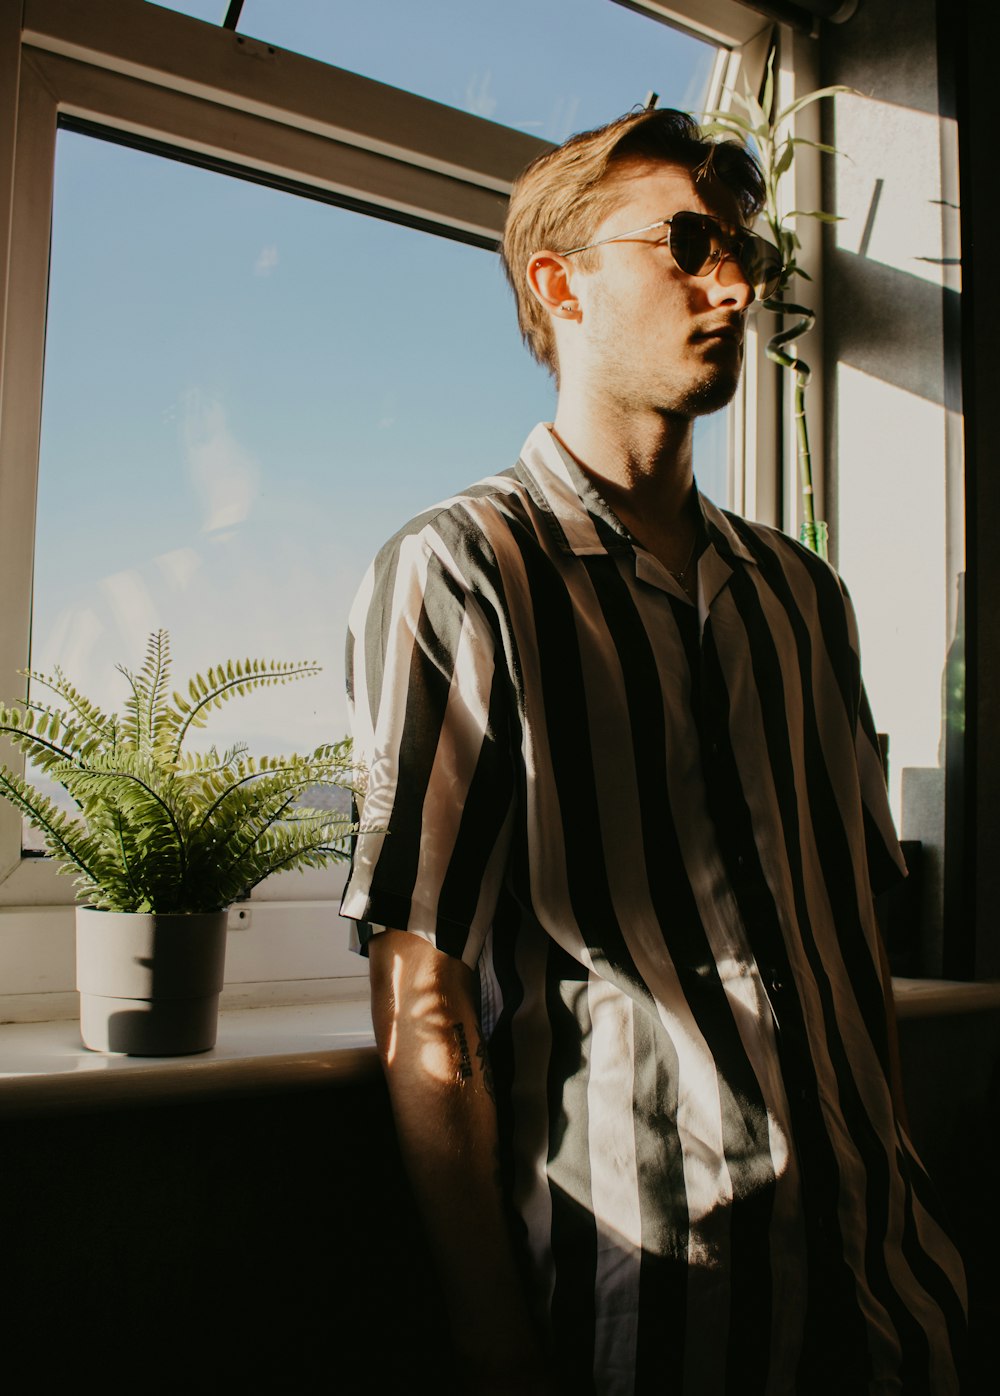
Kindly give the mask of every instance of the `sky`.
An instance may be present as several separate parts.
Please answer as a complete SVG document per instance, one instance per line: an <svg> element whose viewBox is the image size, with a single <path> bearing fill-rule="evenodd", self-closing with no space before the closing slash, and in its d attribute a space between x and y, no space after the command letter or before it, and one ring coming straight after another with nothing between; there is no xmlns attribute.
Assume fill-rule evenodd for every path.
<svg viewBox="0 0 1000 1396"><path fill-rule="evenodd" d="M301 53L555 142L589 126L600 124L644 101L650 89L659 93L662 105L699 109L714 57L714 48L610 0L402 0L244 0L237 31L278 47ZM222 23L229 0L181 0L167 7L213 23Z"/></svg>
<svg viewBox="0 0 1000 1396"><path fill-rule="evenodd" d="M149 631L166 625L172 636L177 681L232 656L319 660L320 679L229 705L209 732L222 746L238 734L259 751L309 747L347 732L342 659L348 607L368 562L383 541L417 511L487 474L510 467L534 422L552 417L555 390L520 344L511 297L494 253L64 130L58 140L36 550L31 664L46 672L59 663L79 688L107 707L123 699L116 664L139 667ZM663 104L699 106L712 51L609 0L533 0L297 5L246 0L240 30L552 139L619 114L656 89ZM696 468L704 490L723 503L727 425L724 413L701 424L696 437ZM226 0L196 0L182 9L218 22Z"/></svg>

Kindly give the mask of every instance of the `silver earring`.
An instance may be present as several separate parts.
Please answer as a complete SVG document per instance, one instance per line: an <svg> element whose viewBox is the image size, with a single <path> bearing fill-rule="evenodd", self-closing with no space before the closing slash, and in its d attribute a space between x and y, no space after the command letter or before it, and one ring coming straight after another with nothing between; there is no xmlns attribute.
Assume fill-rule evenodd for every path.
<svg viewBox="0 0 1000 1396"><path fill-rule="evenodd" d="M571 301L565 301L560 304L560 309L565 312L570 312L576 309L575 303Z"/></svg>

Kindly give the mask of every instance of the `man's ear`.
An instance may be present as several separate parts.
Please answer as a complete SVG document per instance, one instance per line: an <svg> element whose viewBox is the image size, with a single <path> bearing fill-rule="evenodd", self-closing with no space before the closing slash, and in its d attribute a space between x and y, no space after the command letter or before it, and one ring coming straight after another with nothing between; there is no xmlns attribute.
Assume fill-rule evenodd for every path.
<svg viewBox="0 0 1000 1396"><path fill-rule="evenodd" d="M572 290L573 266L568 259L556 253L543 250L532 255L528 261L526 279L530 291L543 307L551 314L560 318L578 318L579 306Z"/></svg>

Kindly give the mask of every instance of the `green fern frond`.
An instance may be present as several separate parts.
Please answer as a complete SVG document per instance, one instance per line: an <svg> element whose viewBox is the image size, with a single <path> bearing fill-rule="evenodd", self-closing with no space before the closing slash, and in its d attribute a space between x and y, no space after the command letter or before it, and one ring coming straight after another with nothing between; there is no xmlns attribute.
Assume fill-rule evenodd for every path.
<svg viewBox="0 0 1000 1396"><path fill-rule="evenodd" d="M97 706L84 697L66 678L60 667L56 665L52 677L30 668L17 671L33 684L38 684L57 694L75 716L76 724L80 729L89 730L96 741L108 741L113 739L115 723L114 715L108 716ZM30 706L44 706L34 704Z"/></svg>
<svg viewBox="0 0 1000 1396"><path fill-rule="evenodd" d="M171 792L170 772L161 772L148 759L137 755L130 758L119 753L117 759L107 758L96 762L90 767L53 767L51 772L79 802L85 818L99 826L110 812L120 812L138 848L147 846L170 865L172 872L183 880L187 862L186 839L168 796Z"/></svg>
<svg viewBox="0 0 1000 1396"><path fill-rule="evenodd" d="M178 773L183 776L200 776L230 771L239 760L245 757L248 751L248 745L244 742L236 743L220 757L214 744L206 753L183 753L177 763Z"/></svg>
<svg viewBox="0 0 1000 1396"><path fill-rule="evenodd" d="M192 704L178 719L174 748L175 755L180 749L189 727L201 727L204 721L202 714L235 696L245 695L255 688L290 682L317 674L321 671L315 663L301 662L252 661L248 659L242 673L238 663L233 677L229 677L224 665L221 673L213 666L207 676L195 675L188 685Z"/></svg>
<svg viewBox="0 0 1000 1396"><path fill-rule="evenodd" d="M170 665L169 638L164 630L151 635L140 672L121 670L130 684L123 715L104 713L76 690L58 668L52 678L28 670L28 677L60 696L64 709L34 700L17 708L0 705L0 731L48 776L60 782L79 807L79 817L69 817L19 775L0 767L0 790L43 835L48 848L77 879L77 896L91 906L112 910L194 911L220 909L281 868L315 866L346 855L346 840L355 828L342 812L306 807L310 787L363 788L365 773L352 761L350 741L321 745L309 754L253 757L244 741L199 755L183 751L184 735L224 702L260 687L291 682L319 672L315 664L256 659L230 660L193 677L187 687L191 702L175 691L167 702Z"/></svg>
<svg viewBox="0 0 1000 1396"><path fill-rule="evenodd" d="M62 762L77 764L78 758L71 743L63 744L38 733L34 713L6 707L0 703L0 733L8 736L12 744L27 755L38 769L46 773L55 765Z"/></svg>
<svg viewBox="0 0 1000 1396"><path fill-rule="evenodd" d="M47 797L23 778L0 764L0 791L42 835L50 852L88 877L98 877L101 860L98 846L85 826L62 811Z"/></svg>
<svg viewBox="0 0 1000 1396"><path fill-rule="evenodd" d="M351 829L337 826L324 831L307 828L300 830L281 829L280 835L272 834L263 839L260 846L243 860L240 868L247 878L237 896L246 896L263 880L279 871L303 870L307 867L321 867L330 861L346 859L349 855L347 840Z"/></svg>
<svg viewBox="0 0 1000 1396"><path fill-rule="evenodd" d="M169 636L164 629L151 635L147 648L147 656L142 672L147 694L146 736L151 748L155 743L165 707L165 693L169 678L171 662Z"/></svg>

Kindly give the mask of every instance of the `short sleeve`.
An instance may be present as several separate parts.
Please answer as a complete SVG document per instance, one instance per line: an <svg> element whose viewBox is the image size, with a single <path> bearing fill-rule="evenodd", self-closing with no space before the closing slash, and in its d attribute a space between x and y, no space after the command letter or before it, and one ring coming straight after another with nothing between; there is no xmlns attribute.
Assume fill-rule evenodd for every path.
<svg viewBox="0 0 1000 1396"><path fill-rule="evenodd" d="M340 914L357 922L362 951L375 931L387 927L412 932L474 967L489 933L507 859L514 791L505 687L496 662L497 635L476 595L467 560L476 553L465 542L461 569L440 527L426 526L398 537L382 551L367 575L352 610L348 638L348 694L356 753L367 766L367 788L359 805L360 825Z"/></svg>
<svg viewBox="0 0 1000 1396"><path fill-rule="evenodd" d="M862 807L869 878L872 894L878 896L907 876L906 864L900 847L889 804L885 772L874 720L861 675L859 638L856 617L850 597L841 582L847 615L849 641L854 659L855 731L855 748Z"/></svg>

